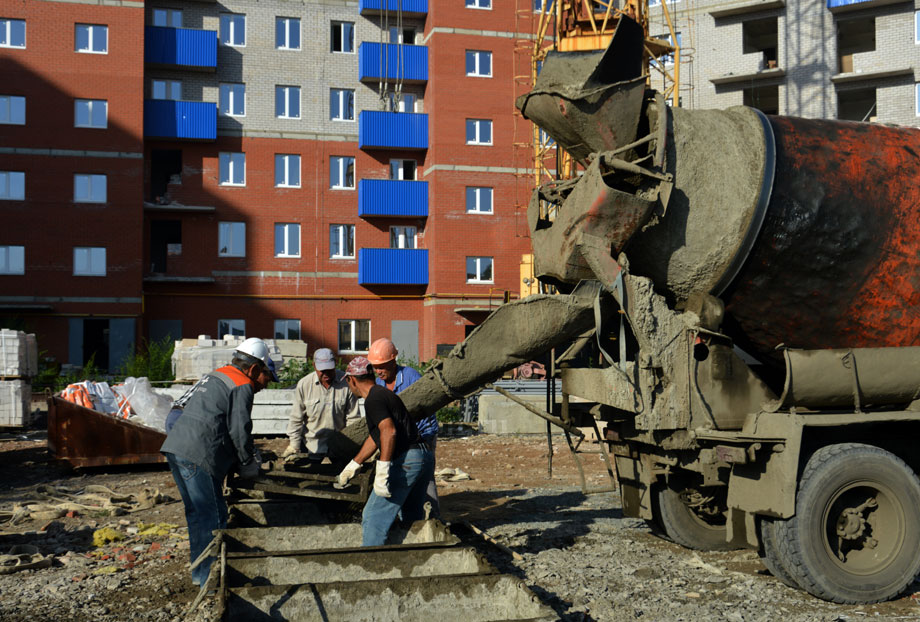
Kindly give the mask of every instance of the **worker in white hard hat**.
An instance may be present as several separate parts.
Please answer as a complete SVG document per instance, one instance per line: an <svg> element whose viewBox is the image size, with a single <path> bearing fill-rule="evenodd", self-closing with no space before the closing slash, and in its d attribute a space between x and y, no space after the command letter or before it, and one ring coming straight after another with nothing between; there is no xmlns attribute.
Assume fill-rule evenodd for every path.
<svg viewBox="0 0 920 622"><path fill-rule="evenodd" d="M184 504L188 528L191 561L196 560L204 551L212 539L212 531L226 527L228 512L222 491L224 478L235 466L243 477L255 477L259 473L261 458L253 443L251 415L254 394L273 380L277 380L267 346L261 339L249 338L234 351L231 363L208 374L202 379L184 406L182 414L175 422L161 448L167 459ZM192 570L192 579L199 587L207 579L213 558L209 558Z"/></svg>
<svg viewBox="0 0 920 622"><path fill-rule="evenodd" d="M289 445L281 457L288 458L306 452L310 460L321 460L327 454L327 440L328 436L361 418L357 398L348 388L342 370L337 370L333 352L327 348L320 348L314 354L313 361L315 370L300 380L297 384L287 430Z"/></svg>
<svg viewBox="0 0 920 622"><path fill-rule="evenodd" d="M374 367L377 378L377 384L385 387L397 394L402 392L421 377L420 373L412 367L397 364L397 358L399 353L394 343L388 338L383 337L378 339L371 344L367 358ZM428 447L434 459L439 428L436 416L432 414L416 422L421 439ZM431 516L439 517L439 501L435 479L433 474L427 486L426 499L431 505Z"/></svg>

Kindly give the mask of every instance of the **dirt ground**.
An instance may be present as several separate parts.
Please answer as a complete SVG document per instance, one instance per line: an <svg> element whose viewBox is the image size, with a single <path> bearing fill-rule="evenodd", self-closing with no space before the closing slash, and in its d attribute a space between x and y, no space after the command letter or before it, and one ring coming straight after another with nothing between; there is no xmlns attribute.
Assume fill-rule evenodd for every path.
<svg viewBox="0 0 920 622"><path fill-rule="evenodd" d="M767 573L752 550L729 555L692 552L651 535L642 521L622 518L616 493L582 496L577 467L562 437L554 437L553 474L547 477L547 438L476 435L438 439L437 469L461 470L454 480L439 483L443 518L452 524L467 521L482 528L524 558L516 562L507 552L468 534L500 570L520 575L541 599L559 612L562 620L613 620L625 615L647 619L717 619L746 620L775 619L773 606L759 608L718 599L710 613L699 600L711 583L712 567L729 578L740 596L758 589L797 615L780 614L790 620L847 620L867 616L885 620L920 619L920 608L913 594L892 602L858 608L834 606L783 586ZM32 544L54 559L52 567L0 575L0 620L7 622L142 620L167 621L184 619L183 611L196 595L188 574L188 547L182 506L167 466L74 469L54 461L48 454L44 431L0 433L0 554L17 544ZM104 486L122 497L131 494L160 500L148 508L131 511L78 510L59 517L8 522L15 509L42 497L49 503L86 490L88 486ZM590 488L611 484L597 444L588 439L578 449ZM661 590L641 591L658 581L668 585L691 609L677 617L653 604ZM94 532L107 526L124 539L94 544ZM286 438L264 438L257 441L262 450L283 451ZM651 560L660 558L679 562L681 570L674 575ZM605 576L603 583L583 580L592 570ZM613 585L627 586L636 581L636 591L610 592ZM606 554L603 548L608 540L612 547Z"/></svg>

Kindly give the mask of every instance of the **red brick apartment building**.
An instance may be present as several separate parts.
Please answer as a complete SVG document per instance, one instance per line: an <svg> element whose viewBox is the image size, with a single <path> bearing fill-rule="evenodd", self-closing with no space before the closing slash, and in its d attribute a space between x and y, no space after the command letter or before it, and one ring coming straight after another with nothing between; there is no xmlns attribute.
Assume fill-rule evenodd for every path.
<svg viewBox="0 0 920 622"><path fill-rule="evenodd" d="M392 336L406 355L424 361L460 339L509 293L515 299L521 291L521 259L529 250L526 209L533 183L530 125L514 113L513 99L528 89L533 0L366 0L293 3L286 0L155 0L108 6L87 3L28 0L0 5L0 244L0 312L3 324L38 332L41 347L62 362L82 364L95 352L97 364L114 368L131 345L142 339L227 334L304 339L312 350L328 346L345 356L363 351L376 337Z"/></svg>

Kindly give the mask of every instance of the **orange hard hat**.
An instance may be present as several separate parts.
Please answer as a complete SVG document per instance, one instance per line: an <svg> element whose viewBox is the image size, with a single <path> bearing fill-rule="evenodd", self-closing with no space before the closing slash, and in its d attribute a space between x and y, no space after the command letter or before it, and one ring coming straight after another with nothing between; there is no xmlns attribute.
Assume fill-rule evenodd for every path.
<svg viewBox="0 0 920 622"><path fill-rule="evenodd" d="M387 338L380 338L372 343L367 357L371 364L375 365L379 365L387 363L396 359L398 352L397 348L391 340Z"/></svg>

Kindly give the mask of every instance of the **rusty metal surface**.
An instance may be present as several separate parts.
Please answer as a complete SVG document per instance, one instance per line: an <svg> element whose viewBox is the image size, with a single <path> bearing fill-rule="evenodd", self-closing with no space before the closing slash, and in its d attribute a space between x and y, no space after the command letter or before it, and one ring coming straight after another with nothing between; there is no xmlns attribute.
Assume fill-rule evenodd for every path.
<svg viewBox="0 0 920 622"><path fill-rule="evenodd" d="M346 488L340 490L333 487L335 476L319 473L300 473L275 470L262 472L258 478L248 479L236 476L231 479L229 485L240 490L252 490L293 496L356 502L364 503L370 495L372 472L366 470L357 474Z"/></svg>
<svg viewBox="0 0 920 622"><path fill-rule="evenodd" d="M776 174L767 216L759 237L748 260L725 297L728 311L737 321L747 340L766 351L781 343L794 348L825 348L907 346L920 344L920 198L920 186L914 181L920 177L920 129L785 117L770 117L776 142Z"/></svg>
<svg viewBox="0 0 920 622"><path fill-rule="evenodd" d="M50 397L49 401L48 422L48 445L51 455L76 467L160 463L165 463L166 459L159 451L167 435L153 429L76 405L59 397Z"/></svg>

